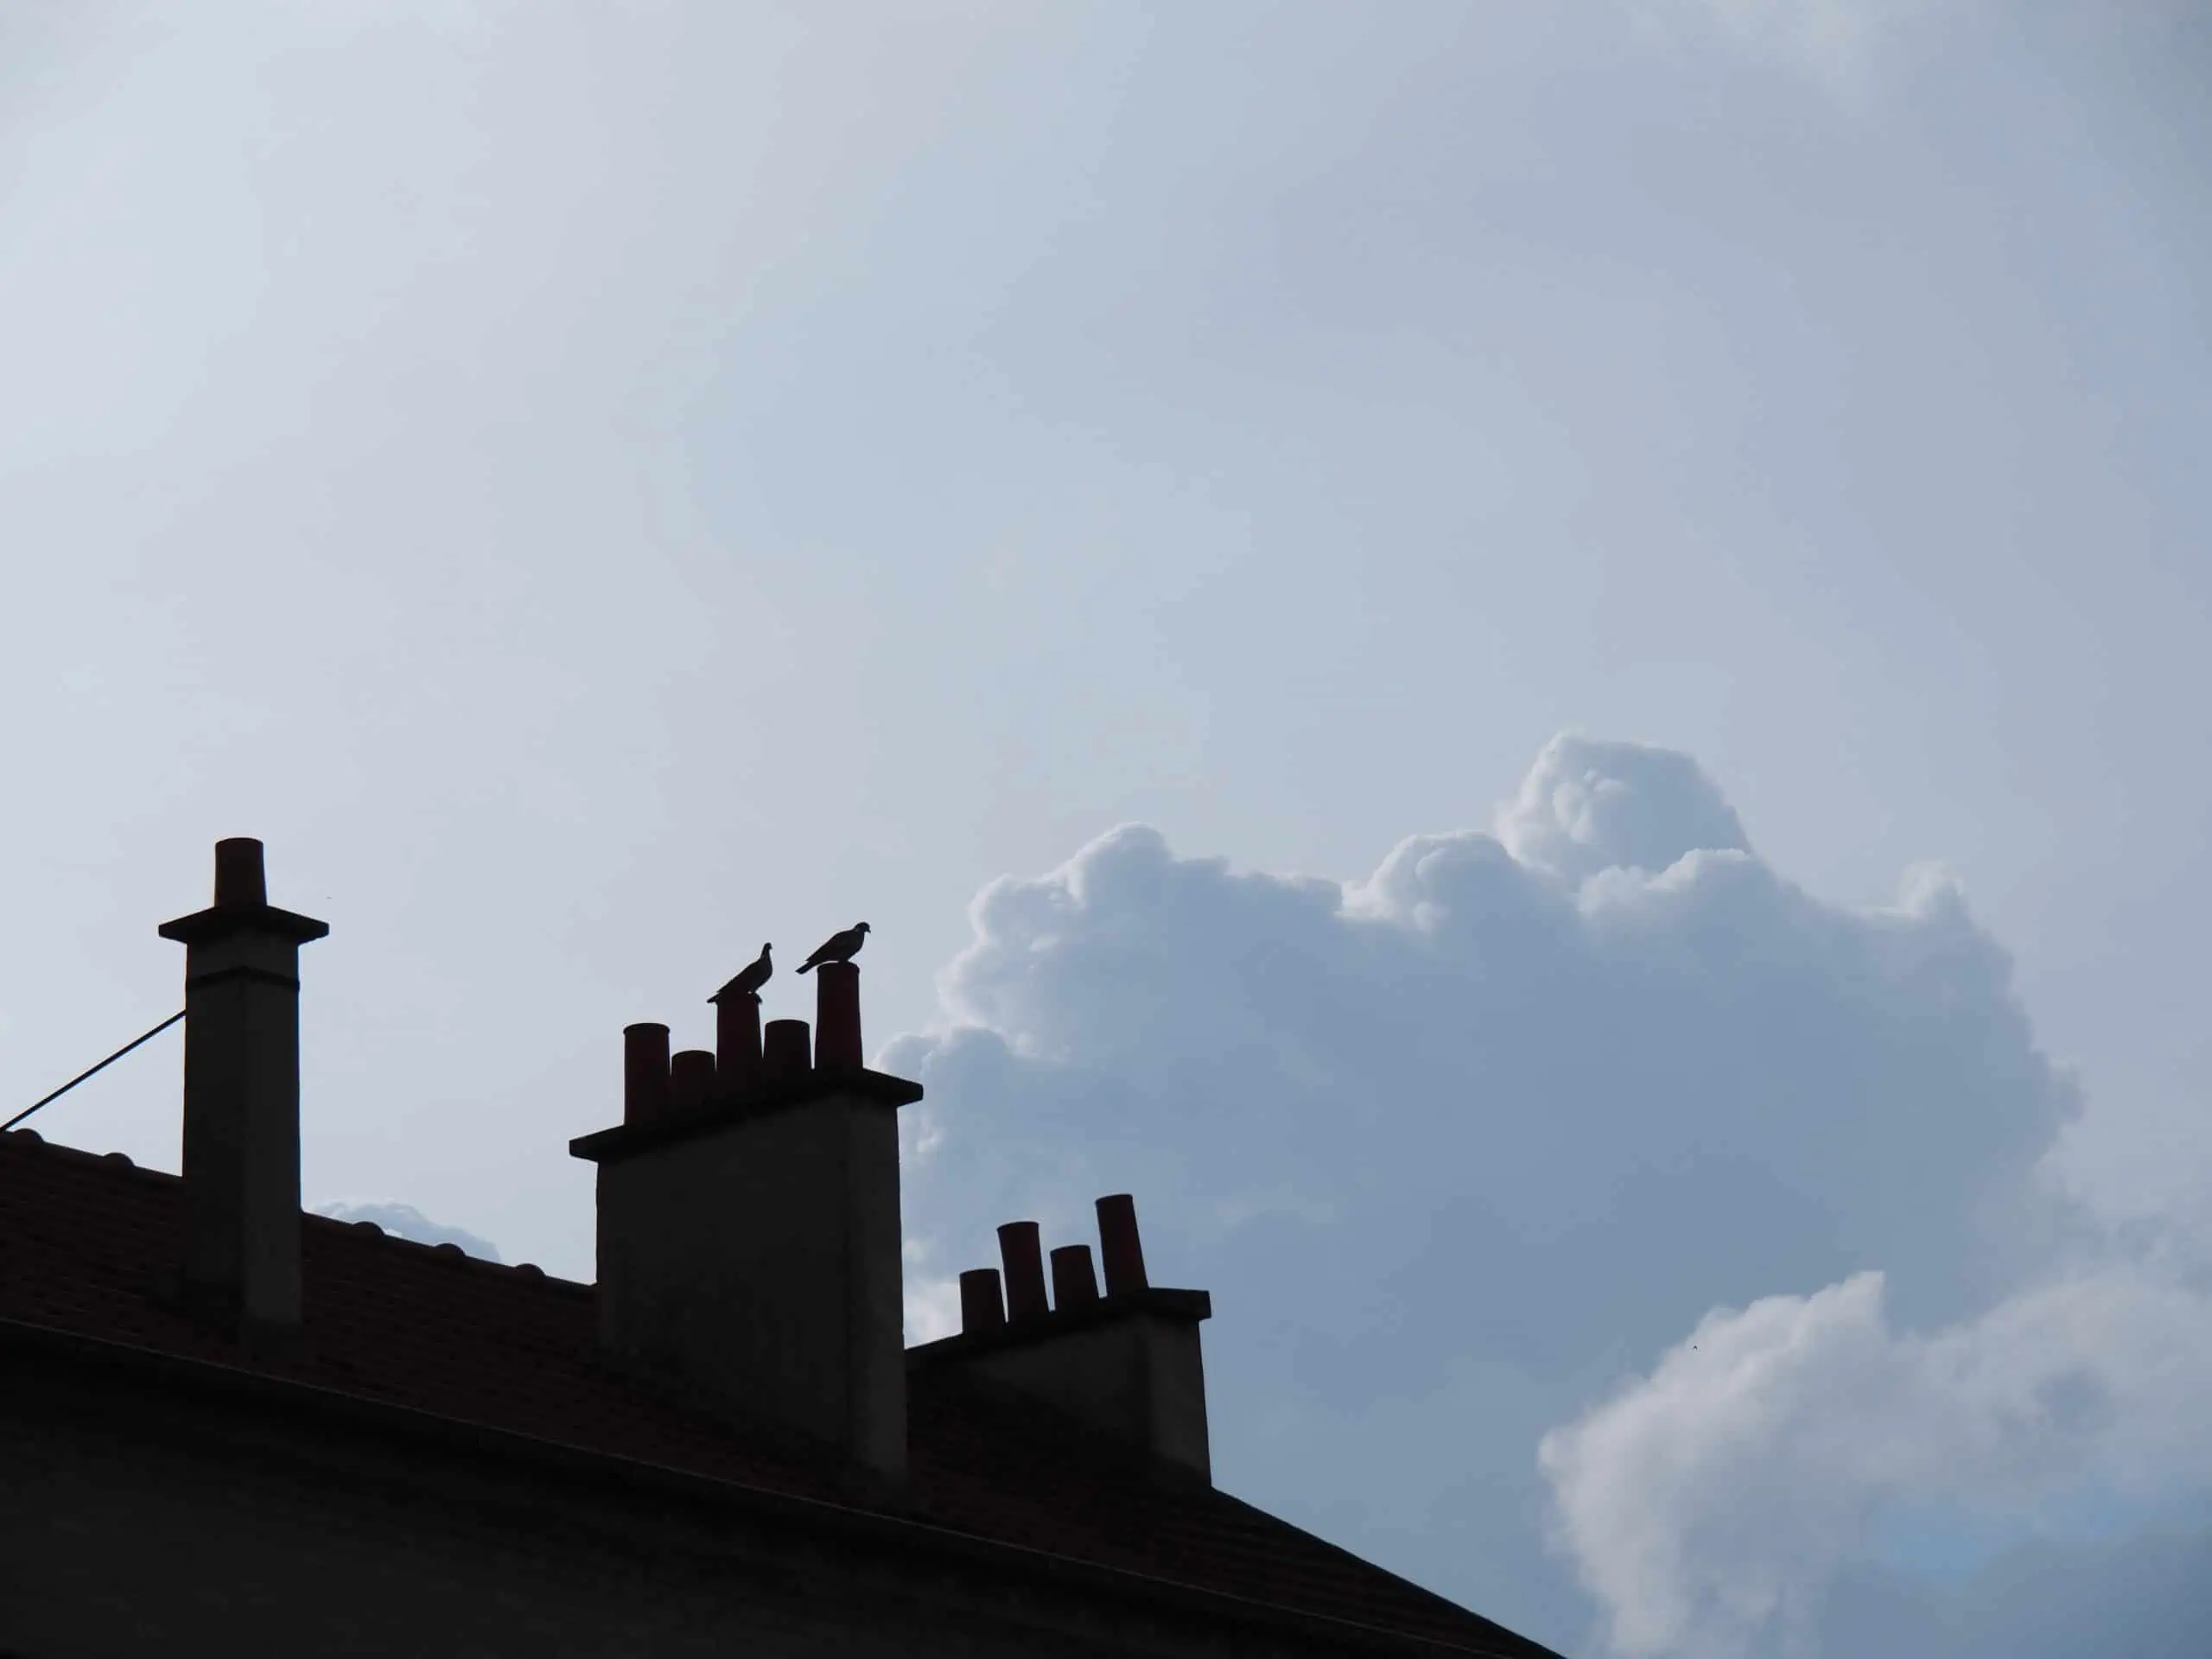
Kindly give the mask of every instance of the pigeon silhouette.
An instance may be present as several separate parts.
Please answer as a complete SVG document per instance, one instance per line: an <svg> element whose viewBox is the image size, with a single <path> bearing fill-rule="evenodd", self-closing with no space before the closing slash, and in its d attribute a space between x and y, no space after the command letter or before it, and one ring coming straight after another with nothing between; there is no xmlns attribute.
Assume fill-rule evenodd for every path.
<svg viewBox="0 0 2212 1659"><path fill-rule="evenodd" d="M771 945L764 943L759 957L724 985L709 1001L717 1002L723 998L746 995L755 995L772 976Z"/></svg>
<svg viewBox="0 0 2212 1659"><path fill-rule="evenodd" d="M848 963L860 950L870 929L868 925L864 922L834 935L814 952L797 970L802 976L823 963Z"/></svg>

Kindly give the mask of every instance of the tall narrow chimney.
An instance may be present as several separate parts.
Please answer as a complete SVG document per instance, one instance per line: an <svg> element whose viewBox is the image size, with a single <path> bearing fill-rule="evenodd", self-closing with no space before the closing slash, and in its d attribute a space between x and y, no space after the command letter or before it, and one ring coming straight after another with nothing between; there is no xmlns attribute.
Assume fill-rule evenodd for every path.
<svg viewBox="0 0 2212 1659"><path fill-rule="evenodd" d="M691 1109L628 1122L571 1142L572 1154L597 1164L598 1306L601 1344L628 1363L755 1426L782 1429L832 1450L861 1485L879 1490L903 1480L906 1453L902 1260L896 1109L922 1097L920 1085L852 1065L824 1070L814 1065L805 1021L769 1021L755 1076L742 1090L722 1090ZM739 1050L750 1047L749 1008L740 1005Z"/></svg>
<svg viewBox="0 0 2212 1659"><path fill-rule="evenodd" d="M212 1312L251 1328L280 1330L296 1325L301 1316L298 948L328 933L327 923L268 905L261 842L234 837L217 843L214 903L207 909L161 925L160 935L186 945L186 1020L182 1162L187 1216L185 1281L189 1293Z"/></svg>

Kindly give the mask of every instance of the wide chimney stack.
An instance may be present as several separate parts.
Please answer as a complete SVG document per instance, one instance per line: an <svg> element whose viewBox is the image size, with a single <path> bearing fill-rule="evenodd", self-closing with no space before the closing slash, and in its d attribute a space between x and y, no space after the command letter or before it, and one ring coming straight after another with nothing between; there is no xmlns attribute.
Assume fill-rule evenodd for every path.
<svg viewBox="0 0 2212 1659"><path fill-rule="evenodd" d="M328 934L327 924L268 904L261 842L232 837L216 844L213 906L160 926L160 935L187 946L182 1171L187 1217L185 1286L191 1299L213 1314L251 1331L280 1332L296 1326L301 1318L298 948Z"/></svg>
<svg viewBox="0 0 2212 1659"><path fill-rule="evenodd" d="M757 999L719 1002L720 1068L705 1053L675 1055L669 1107L571 1142L572 1154L597 1164L598 1325L603 1347L632 1370L753 1428L782 1432L832 1453L859 1489L877 1495L898 1490L907 1465L897 1108L921 1098L921 1086L859 1065L857 970L834 963L842 976L824 1001L846 1020L829 1056L818 1057L806 1021L771 1020L756 1039ZM642 1090L632 1046L631 1097Z"/></svg>
<svg viewBox="0 0 2212 1659"><path fill-rule="evenodd" d="M997 1229L1005 1274L1003 1305L998 1272L985 1268L961 1274L962 1332L908 1351L908 1363L918 1370L941 1367L1029 1395L1121 1446L1158 1478L1173 1484L1211 1483L1211 1457L1199 1326L1211 1313L1211 1297L1202 1291L1154 1287L1147 1277L1133 1200L1127 1193L1100 1198L1096 1205L1106 1282L1102 1294L1089 1244L1067 1244L1050 1250L1053 1302L1048 1306L1039 1226L1033 1221L1010 1222Z"/></svg>

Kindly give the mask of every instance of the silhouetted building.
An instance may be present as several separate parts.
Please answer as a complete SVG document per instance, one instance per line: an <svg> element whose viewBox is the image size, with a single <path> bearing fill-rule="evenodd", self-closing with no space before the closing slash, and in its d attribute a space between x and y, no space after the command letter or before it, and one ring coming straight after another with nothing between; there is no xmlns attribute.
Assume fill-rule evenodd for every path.
<svg viewBox="0 0 2212 1659"><path fill-rule="evenodd" d="M215 904L160 930L188 948L182 1175L51 1145L27 1128L0 1139L0 1650L33 1659L125 1654L582 1656L1477 1653L1522 1659L1547 1650L1213 1488L1198 1330L1209 1298L1149 1284L1130 1200L1100 1200L1103 1287L1086 1244L1045 1253L1033 1223L1001 1228L1004 1267L962 1276L963 1333L904 1348L896 1113L922 1090L863 1066L856 967L821 964L817 1022L760 1021L757 995L728 988L717 1001L719 1052L670 1053L665 1027L627 1031L623 1122L571 1144L598 1172L598 1283L576 1285L299 1211L298 951L326 926L266 903L258 842L219 845Z"/></svg>

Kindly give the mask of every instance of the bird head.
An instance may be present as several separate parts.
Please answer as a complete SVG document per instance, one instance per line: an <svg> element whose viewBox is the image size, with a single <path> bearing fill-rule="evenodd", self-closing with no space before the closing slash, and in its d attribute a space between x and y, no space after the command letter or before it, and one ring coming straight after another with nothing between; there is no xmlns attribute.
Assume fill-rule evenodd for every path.
<svg viewBox="0 0 2212 1659"><path fill-rule="evenodd" d="M769 957L772 946L768 943L764 943L761 950L761 956L764 959Z"/></svg>
<svg viewBox="0 0 2212 1659"><path fill-rule="evenodd" d="M855 925L855 931L864 934L871 931L868 924L862 922Z"/></svg>

